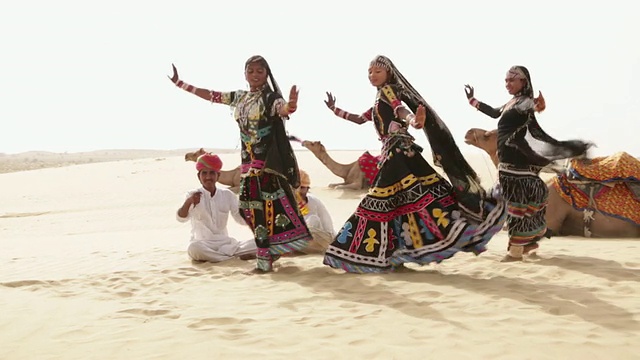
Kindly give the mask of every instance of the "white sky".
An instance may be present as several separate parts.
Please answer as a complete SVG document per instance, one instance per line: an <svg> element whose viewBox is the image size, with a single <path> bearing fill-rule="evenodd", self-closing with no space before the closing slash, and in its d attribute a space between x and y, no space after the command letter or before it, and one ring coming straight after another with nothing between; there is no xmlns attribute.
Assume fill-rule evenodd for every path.
<svg viewBox="0 0 640 360"><path fill-rule="evenodd" d="M227 106L212 105L173 86L166 77L175 63L183 80L197 86L224 91L247 88L243 76L244 60L257 53L268 59L278 83L287 91L294 83L300 87L299 109L287 125L290 133L309 140L320 140L330 149L379 150L379 143L371 123L359 126L333 116L323 103L327 89L336 95L338 107L358 114L372 105L376 91L367 81L368 62L377 54L386 54L450 127L463 151L474 151L461 141L468 127L495 128L495 121L475 111L467 104L462 85L472 83L479 99L497 107L509 99L504 86L504 73L513 64L528 66L536 93L542 89L548 109L538 117L544 129L557 139L580 138L592 140L599 146L596 155L624 151L640 156L638 125L640 70L640 25L631 1L594 2L538 1L335 1L181 1L179 6L149 1L23 0L0 7L0 64L4 72L0 82L0 152L11 153L34 150L62 152L113 149L237 148L240 136ZM413 130L419 144L429 146L423 133Z"/></svg>

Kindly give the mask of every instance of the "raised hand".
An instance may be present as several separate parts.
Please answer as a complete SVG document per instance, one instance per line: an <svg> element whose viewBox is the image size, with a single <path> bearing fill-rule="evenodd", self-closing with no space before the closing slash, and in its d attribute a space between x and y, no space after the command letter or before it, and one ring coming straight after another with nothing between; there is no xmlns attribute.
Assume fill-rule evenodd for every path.
<svg viewBox="0 0 640 360"><path fill-rule="evenodd" d="M411 124L414 128L419 129L423 129L426 118L426 110L423 105L419 105L417 109L415 114L415 118L411 120Z"/></svg>
<svg viewBox="0 0 640 360"><path fill-rule="evenodd" d="M299 93L299 91L295 85L291 87L289 95L288 106L290 112L292 112L296 110L297 109L297 105Z"/></svg>
<svg viewBox="0 0 640 360"><path fill-rule="evenodd" d="M465 84L465 92L468 99L470 99L474 97L474 88L471 86L467 84L466 86Z"/></svg>
<svg viewBox="0 0 640 360"><path fill-rule="evenodd" d="M541 112L545 110L546 106L546 102L541 92L539 92L539 96L538 97L534 99L534 110L537 112Z"/></svg>
<svg viewBox="0 0 640 360"><path fill-rule="evenodd" d="M171 77L168 76L169 78L174 84L178 82L179 78L179 76L177 70L177 69L174 64L172 64L173 72L173 76Z"/></svg>
<svg viewBox="0 0 640 360"><path fill-rule="evenodd" d="M330 92L326 92L327 98L328 99L324 101L326 105L329 109L334 110L335 108L335 104L336 98Z"/></svg>
<svg viewBox="0 0 640 360"><path fill-rule="evenodd" d="M190 201L194 206L198 204L200 201L202 193L198 191L199 192L194 192L188 199L187 201Z"/></svg>

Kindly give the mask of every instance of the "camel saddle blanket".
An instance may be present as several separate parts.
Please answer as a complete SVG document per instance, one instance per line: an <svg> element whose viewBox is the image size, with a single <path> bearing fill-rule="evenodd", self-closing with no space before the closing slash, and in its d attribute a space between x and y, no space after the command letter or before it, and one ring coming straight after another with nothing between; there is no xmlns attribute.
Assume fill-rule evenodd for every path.
<svg viewBox="0 0 640 360"><path fill-rule="evenodd" d="M640 182L640 160L625 152L619 152L610 156L604 157L598 157L586 160L573 159L568 170L569 179L596 181L606 183L611 182Z"/></svg>
<svg viewBox="0 0 640 360"><path fill-rule="evenodd" d="M380 160L380 156L374 156L372 155L367 151L361 155L358 159L359 166L364 175L367 182L368 186L372 186L373 182L379 171L378 164Z"/></svg>
<svg viewBox="0 0 640 360"><path fill-rule="evenodd" d="M620 152L607 157L599 157L589 160L572 160L567 173L556 177L553 184L554 188L564 200L578 210L593 210L614 217L628 221L640 226L640 161L625 152Z"/></svg>

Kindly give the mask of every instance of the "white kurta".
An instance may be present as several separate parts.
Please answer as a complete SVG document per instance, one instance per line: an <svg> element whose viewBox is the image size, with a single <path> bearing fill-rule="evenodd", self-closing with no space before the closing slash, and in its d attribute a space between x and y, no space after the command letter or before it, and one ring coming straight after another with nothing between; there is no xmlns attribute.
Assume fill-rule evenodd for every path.
<svg viewBox="0 0 640 360"><path fill-rule="evenodd" d="M307 194L307 207L309 211L307 215L304 216L306 222L311 231L320 231L328 233L334 238L336 234L333 225L332 219L325 205L316 197L310 194Z"/></svg>
<svg viewBox="0 0 640 360"><path fill-rule="evenodd" d="M320 199L310 194L307 194L307 201L306 208L308 211L304 218L314 240L304 251L307 253L312 254L316 253L323 254L336 235L331 217L327 209Z"/></svg>
<svg viewBox="0 0 640 360"><path fill-rule="evenodd" d="M227 189L217 187L214 196L208 191L203 188L193 190L187 193L186 198L190 197L195 192L202 192L200 202L196 205L190 207L186 218L182 218L176 212L176 217L179 222L191 221L192 228L191 235L191 242L187 251L189 256L194 260L216 262L227 260L240 255L256 253L256 245L253 239L241 241L229 236L226 225L230 214L238 224L247 225L239 212L238 199L237 195Z"/></svg>

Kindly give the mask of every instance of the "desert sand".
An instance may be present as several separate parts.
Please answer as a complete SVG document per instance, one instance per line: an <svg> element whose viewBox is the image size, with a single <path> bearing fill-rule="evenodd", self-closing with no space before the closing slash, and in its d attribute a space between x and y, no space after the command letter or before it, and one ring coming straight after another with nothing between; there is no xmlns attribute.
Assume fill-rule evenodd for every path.
<svg viewBox="0 0 640 360"><path fill-rule="evenodd" d="M640 240L555 238L542 242L538 258L516 263L500 263L506 248L506 232L496 237L482 255L460 254L440 264L421 267L411 266L409 272L375 275L346 274L323 265L320 254L278 260L274 274L245 276L255 262L234 260L219 264L191 263L186 253L190 227L177 222L174 215L188 190L199 186L193 163L185 162L182 151L106 151L86 154L50 154L45 166L42 153L31 153L31 162L15 160L18 155L0 155L0 310L0 359L505 359L640 359ZM308 151L298 151L299 165L311 175L312 191L328 205L337 230L355 208L363 193L329 189L327 184L340 181ZM497 178L488 157L478 152L470 157L488 186ZM339 162L353 162L362 151L329 151ZM251 238L250 230L230 221L230 232L238 238ZM240 163L237 151L221 154L227 170Z"/></svg>

